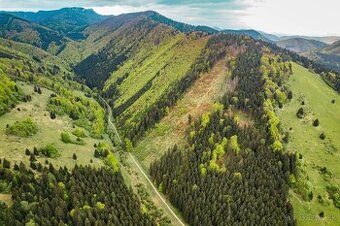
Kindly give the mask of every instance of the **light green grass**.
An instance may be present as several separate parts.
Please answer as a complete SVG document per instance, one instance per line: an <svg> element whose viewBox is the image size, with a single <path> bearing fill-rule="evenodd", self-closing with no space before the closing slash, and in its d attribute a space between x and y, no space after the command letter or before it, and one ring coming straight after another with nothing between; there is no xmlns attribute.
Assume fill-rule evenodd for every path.
<svg viewBox="0 0 340 226"><path fill-rule="evenodd" d="M309 202L303 201L299 196L292 192L290 196L293 204L295 217L297 220L298 225L340 225L340 210L334 207L332 200L328 199L328 194L325 188L330 184L340 185L340 101L340 95L324 83L320 76L311 72L299 65L293 63L293 74L290 78L288 84L289 88L293 91L293 99L290 103L286 104L282 110L278 110L277 113L281 120L282 126L286 132L291 128L290 135L290 140L286 147L288 151L295 151L302 154L303 158L303 168L306 172L309 180L313 185L312 191L314 196L313 200ZM305 103L304 107L307 111L307 116L303 119L298 119L295 114L301 106L302 99ZM331 178L320 173L320 167L326 167L332 174ZM312 123L317 117L320 121L319 127L313 127ZM326 135L326 139L323 141L318 137L323 131ZM317 199L318 194L322 196L324 204L319 203ZM318 216L322 210L326 217L323 219ZM336 104L331 104L334 98Z"/></svg>
<svg viewBox="0 0 340 226"><path fill-rule="evenodd" d="M84 130L87 137L83 138L85 145L67 144L61 141L60 134L65 131L70 134L74 131L73 122L69 117L65 116L62 117L58 116L55 120L50 119L50 115L46 108L49 97L52 92L48 89L42 88L42 95L33 92L33 86L18 81L18 86L22 89L24 93L32 95L32 101L27 103L21 103L16 106L16 108L0 117L0 139L1 143L0 150L0 158L5 158L9 160L13 163L19 163L22 161L27 164L29 164L29 156L25 156L25 149L27 148L32 151L35 145L38 149L49 144L54 144L56 148L60 151L61 156L55 159L47 159L57 167L62 166L66 166L71 169L76 163L86 165L90 164L90 159L94 160L92 166L102 166L103 162L99 159L94 158L94 143L103 142L111 143L108 137L106 135L104 140L99 140L91 138L88 131ZM22 138L11 135L6 135L5 131L7 124L11 125L16 121L24 119L30 117L33 121L37 123L39 130L37 134L27 138ZM42 163L45 163L45 158L41 157L37 159ZM72 158L74 152L77 156L77 160L75 162ZM20 111L16 110L20 107Z"/></svg>

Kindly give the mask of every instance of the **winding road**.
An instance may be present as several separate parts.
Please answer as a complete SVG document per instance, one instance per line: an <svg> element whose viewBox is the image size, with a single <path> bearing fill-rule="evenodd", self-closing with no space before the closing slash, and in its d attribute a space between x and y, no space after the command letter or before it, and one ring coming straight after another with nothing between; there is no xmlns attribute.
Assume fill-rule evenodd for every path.
<svg viewBox="0 0 340 226"><path fill-rule="evenodd" d="M128 156L130 157L132 161L138 169L142 175L143 175L159 198L164 205L178 222L180 224L178 225L186 226L171 208L168 204L167 202L158 191L148 176L142 168L139 163L131 152L128 152ZM121 145L123 144L118 132L118 131L115 126L111 119L112 119L112 110L108 103L107 103L105 99L100 96L99 97L101 100L106 106L107 112L108 110L108 124L111 126L119 143Z"/></svg>

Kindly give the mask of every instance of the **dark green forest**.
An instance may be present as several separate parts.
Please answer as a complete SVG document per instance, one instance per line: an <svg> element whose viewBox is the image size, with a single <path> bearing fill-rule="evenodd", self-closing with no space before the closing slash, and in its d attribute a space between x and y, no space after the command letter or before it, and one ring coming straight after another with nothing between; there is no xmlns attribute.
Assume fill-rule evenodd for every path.
<svg viewBox="0 0 340 226"><path fill-rule="evenodd" d="M4 164L4 168L0 169L0 177L4 179L11 188L12 192L13 204L11 208L5 208L2 204L0 218L0 225L27 225L26 221L31 225L67 225L156 225L150 217L140 211L140 204L138 199L131 190L127 188L120 173L107 168L95 168L88 166L77 166L71 170L64 168L56 169L50 164L43 167L41 174L37 179L34 172L26 167L23 163L13 166L13 170L7 169L10 163L6 160L2 160Z"/></svg>

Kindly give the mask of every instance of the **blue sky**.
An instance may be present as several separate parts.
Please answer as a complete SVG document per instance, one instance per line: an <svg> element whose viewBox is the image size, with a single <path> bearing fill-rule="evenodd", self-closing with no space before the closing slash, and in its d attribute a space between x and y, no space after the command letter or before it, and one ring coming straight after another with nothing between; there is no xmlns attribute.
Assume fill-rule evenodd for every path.
<svg viewBox="0 0 340 226"><path fill-rule="evenodd" d="M77 6L78 7L92 8L97 12L103 14L115 15L124 13L149 10L153 10L171 18L179 21L197 25L206 25L214 27L239 29L250 28L278 34L317 35L317 36L332 35L340 35L340 28L339 24L340 18L340 0L209 0L211 1L203 0L0 0L0 10L14 10L33 11L54 9Z"/></svg>

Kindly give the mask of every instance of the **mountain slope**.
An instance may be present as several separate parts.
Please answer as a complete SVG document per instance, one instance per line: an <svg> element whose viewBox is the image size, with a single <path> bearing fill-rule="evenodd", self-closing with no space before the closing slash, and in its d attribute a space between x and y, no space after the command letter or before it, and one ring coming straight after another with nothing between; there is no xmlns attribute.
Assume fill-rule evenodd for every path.
<svg viewBox="0 0 340 226"><path fill-rule="evenodd" d="M168 92L169 88L185 76L204 48L208 40L208 36L198 33L184 34L169 26L151 19L148 14L143 13L113 18L106 20L95 28L90 28L87 30L90 34L87 42L94 38L98 40L93 44L98 46L101 41L107 45L97 53L91 55L75 67L77 73L92 87L104 88L103 95L109 98L115 115L119 117L119 126L126 131L125 135L129 134L134 127L145 117L146 111L152 107L161 96ZM98 31L108 35L96 38Z"/></svg>
<svg viewBox="0 0 340 226"><path fill-rule="evenodd" d="M225 29L227 30L222 30L223 33L228 34L245 35L247 35L257 40L260 40L268 42L272 42L271 40L267 38L259 32L255 30L250 29L248 30L237 30Z"/></svg>
<svg viewBox="0 0 340 226"><path fill-rule="evenodd" d="M142 12L123 14L117 16L113 16L97 24L88 27L82 31L82 35L87 38L79 43L73 42L67 43L66 48L58 55L62 58L74 65L78 64L83 60L91 55L99 52L114 39L123 39L126 37L127 39L134 38L129 36L130 33L134 34L134 31L130 29L133 26L140 30L137 24L143 27L141 20L142 21L152 21L153 24L163 24L173 28L175 30L181 32L190 32L199 31L211 34L218 32L210 27L202 26L194 26L172 20L152 11L145 11L147 12Z"/></svg>
<svg viewBox="0 0 340 226"><path fill-rule="evenodd" d="M303 53L313 51L317 51L328 46L324 43L319 41L313 40L309 40L301 38L294 38L285 40L281 41L278 41L276 44L281 47L284 48L285 48L298 53Z"/></svg>
<svg viewBox="0 0 340 226"><path fill-rule="evenodd" d="M9 14L0 13L0 37L16 41L30 44L48 51L49 52L55 54L62 50L66 44L67 40L64 36L57 32L44 27L39 25Z"/></svg>
<svg viewBox="0 0 340 226"><path fill-rule="evenodd" d="M335 175L340 175L340 168L338 163L340 146L339 133L340 135L340 124L338 123L340 119L340 98L339 94L326 84L320 76L299 65L293 63L293 74L286 84L293 93L293 99L282 109L278 110L278 117L280 118L283 130L289 134L289 141L286 145L288 151L296 150L300 157L297 164L300 165L299 176L298 182L293 185L293 188L298 194L291 192L291 198L294 209L294 213L297 220L297 225L306 226L315 225L339 225L340 218L333 218L329 216L337 216L340 210L336 208L336 201L331 201L331 196L328 192L328 187L340 184L340 178ZM305 109L305 114L302 119L297 117L296 114L299 108ZM304 192L310 192L311 190L314 197L310 200L304 196ZM316 118L320 121L320 125L316 127L313 126L313 122ZM329 217L317 218L322 210ZM312 221L306 221L304 216L311 216ZM321 133L325 133L325 139L320 138ZM300 104L303 101L305 105Z"/></svg>
<svg viewBox="0 0 340 226"><path fill-rule="evenodd" d="M325 44L329 45L335 42L340 40L340 36L327 36L321 37L305 36L298 36L292 35L294 36L283 36L279 37L280 42L281 41L289 39L297 38L301 38L309 40L314 40L325 43Z"/></svg>
<svg viewBox="0 0 340 226"><path fill-rule="evenodd" d="M340 40L338 41L337 41L330 45L322 49L320 52L321 53L332 55L335 55L340 56Z"/></svg>
<svg viewBox="0 0 340 226"><path fill-rule="evenodd" d="M62 33L74 39L83 39L84 37L80 32L89 25L100 22L109 16L99 15L91 9L77 8L64 8L58 10L48 11L28 12L6 12L8 13L33 22L38 23L41 25Z"/></svg>
<svg viewBox="0 0 340 226"><path fill-rule="evenodd" d="M172 27L179 31L184 32L192 32L196 31L205 32L212 34L219 32L215 29L207 26L196 26L183 23L170 19L156 12L152 11L147 11L146 14L147 15L152 19L160 23L162 23Z"/></svg>

